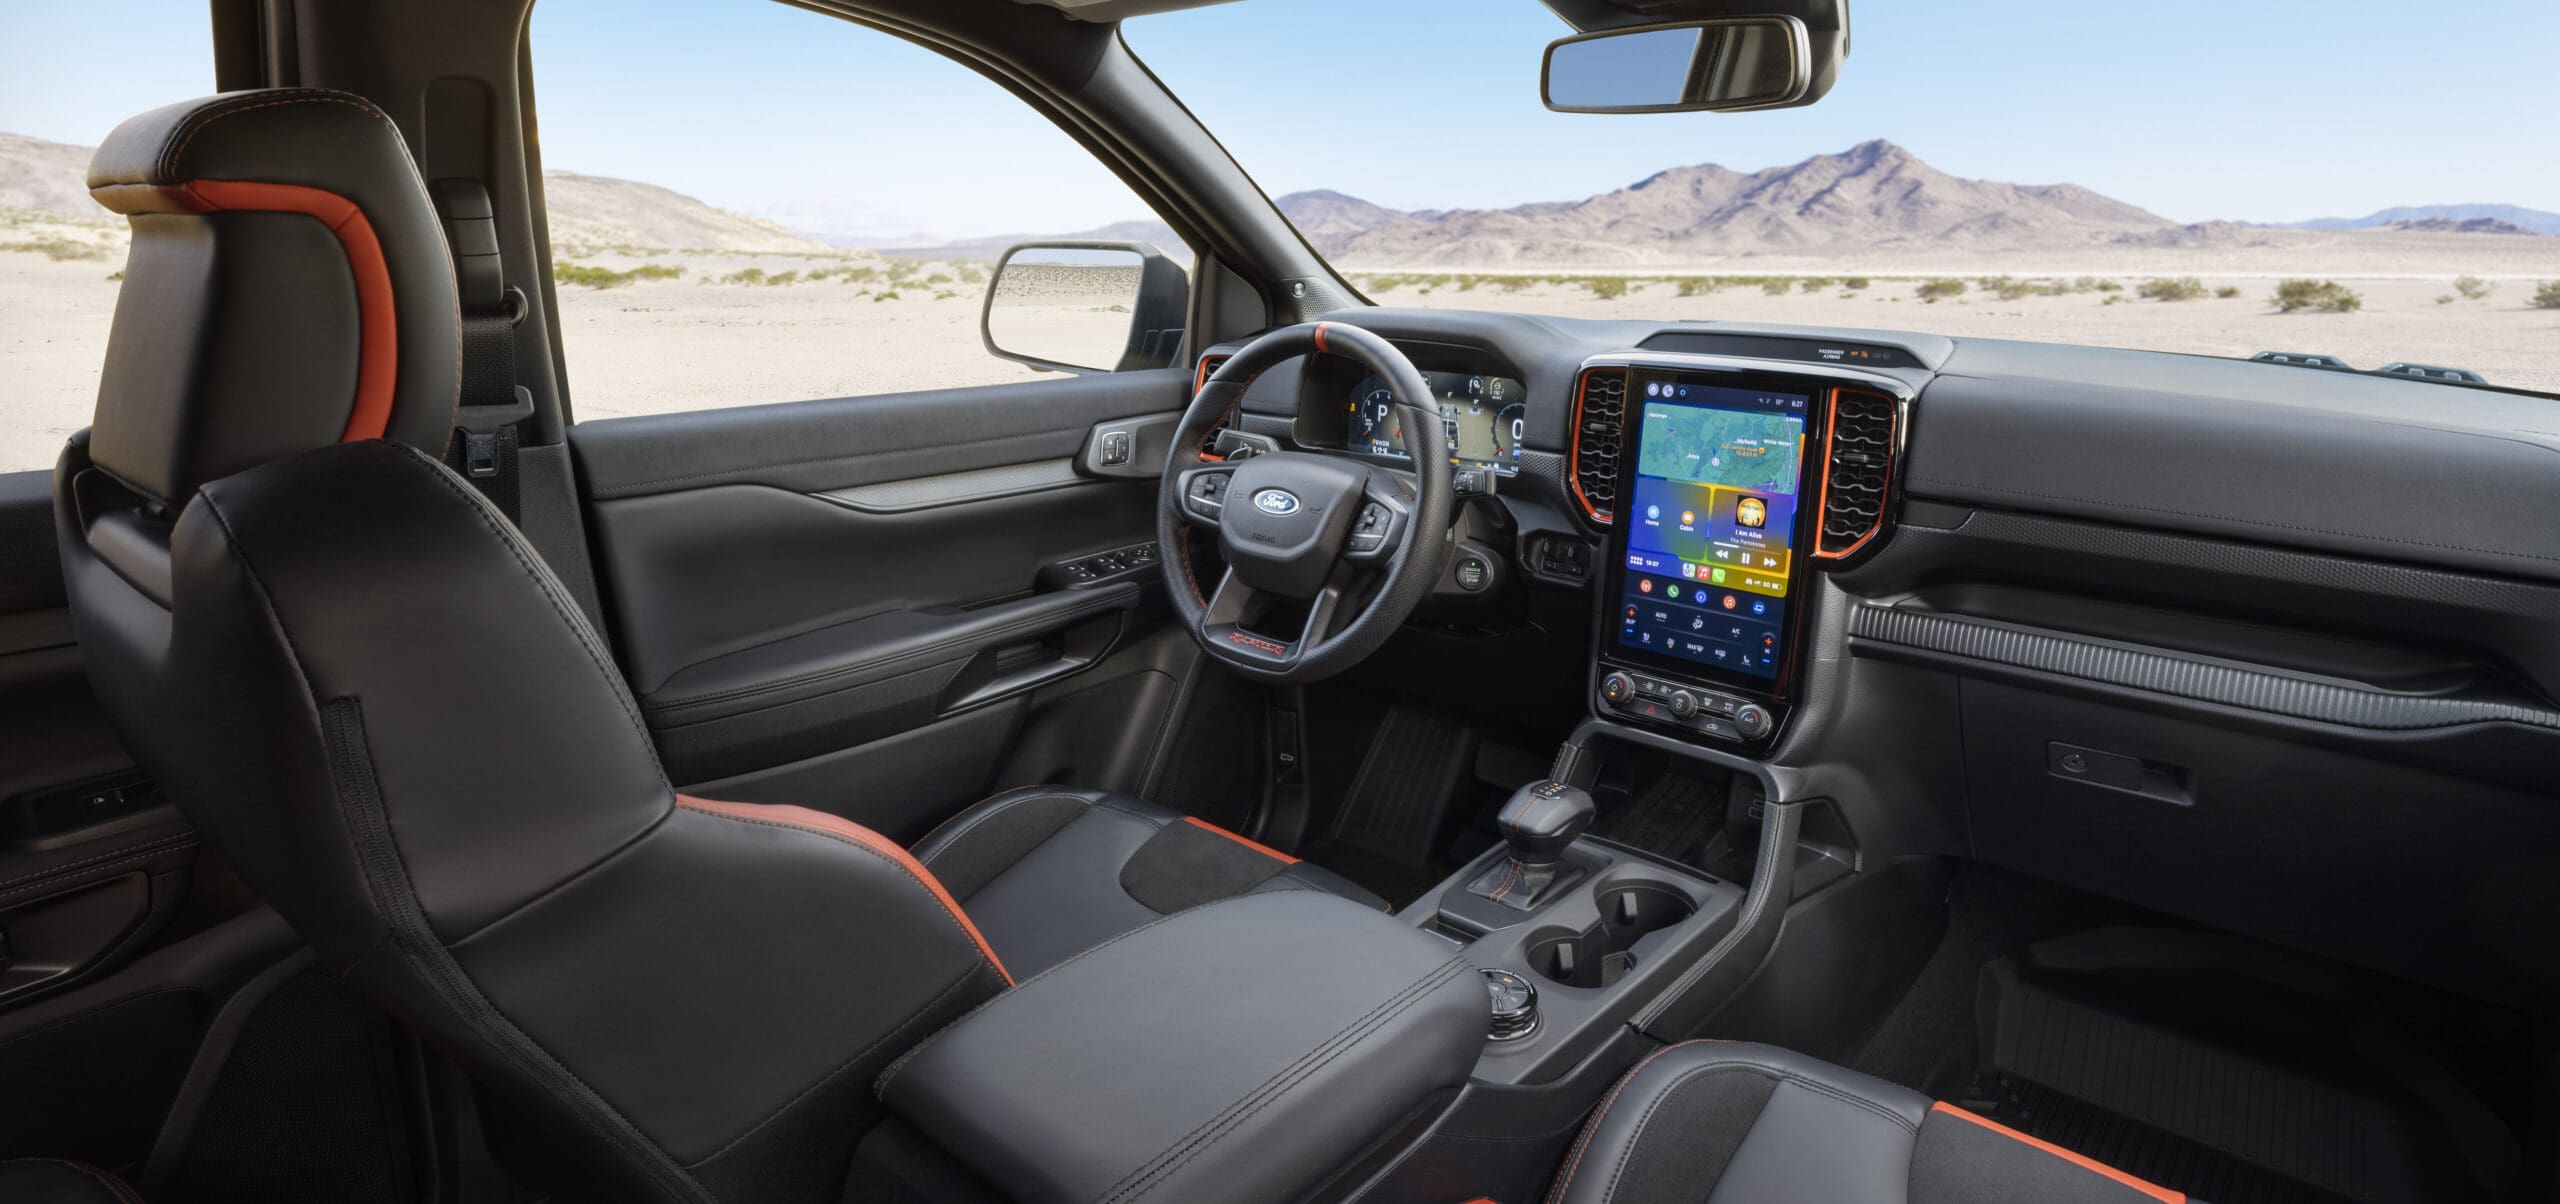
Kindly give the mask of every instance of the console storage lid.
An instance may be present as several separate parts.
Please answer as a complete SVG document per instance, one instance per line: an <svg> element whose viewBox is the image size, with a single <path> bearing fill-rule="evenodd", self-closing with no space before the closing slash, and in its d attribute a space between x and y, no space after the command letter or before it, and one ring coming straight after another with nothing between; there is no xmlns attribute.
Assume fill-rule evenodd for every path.
<svg viewBox="0 0 2560 1204"><path fill-rule="evenodd" d="M1281 1201L1297 1198L1415 1113L1436 1092L1465 1083L1482 1047L1490 1014L1479 972L1444 941L1347 901L1310 891L1245 895L1177 913L1089 951L1023 983L930 1038L883 1074L878 1089L887 1104L1006 1193L1024 1201Z"/></svg>

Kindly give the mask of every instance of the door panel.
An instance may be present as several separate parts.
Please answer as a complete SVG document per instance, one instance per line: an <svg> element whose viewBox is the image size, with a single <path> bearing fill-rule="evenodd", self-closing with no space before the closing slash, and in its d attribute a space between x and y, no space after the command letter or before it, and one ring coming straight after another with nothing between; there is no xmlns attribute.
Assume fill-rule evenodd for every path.
<svg viewBox="0 0 2560 1204"><path fill-rule="evenodd" d="M197 845L191 830L156 788L135 771L108 724L83 672L66 604L54 542L50 473L0 474L0 1010L13 1008L93 978L148 944L181 899Z"/></svg>
<svg viewBox="0 0 2560 1204"><path fill-rule="evenodd" d="M1153 543L1154 476L1101 475L1084 455L1096 429L1179 412L1191 382L1183 371L1143 371L921 393L726 409L580 425L572 429L614 642L673 779L717 796L825 807L904 838L989 790L1018 739L1055 730L1045 700L1084 694L1126 705L1131 723L1171 694L1163 689L1096 690L1080 685L1155 669L1107 668L1165 623L1153 567L1068 584L1052 567L1085 555ZM1116 778L1140 777L1119 758L1105 760Z"/></svg>

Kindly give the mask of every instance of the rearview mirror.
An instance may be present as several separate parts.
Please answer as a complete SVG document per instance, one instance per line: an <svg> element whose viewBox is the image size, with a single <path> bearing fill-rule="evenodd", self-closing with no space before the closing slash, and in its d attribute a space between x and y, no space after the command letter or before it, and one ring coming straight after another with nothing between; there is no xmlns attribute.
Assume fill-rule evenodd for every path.
<svg viewBox="0 0 2560 1204"><path fill-rule="evenodd" d="M1089 373L1170 366L1180 349L1186 321L1188 282L1185 270L1143 242L1064 240L1018 244L1004 252L990 281L982 313L982 339L990 354L1046 370Z"/></svg>
<svg viewBox="0 0 2560 1204"><path fill-rule="evenodd" d="M1792 16L1753 16L1601 31L1562 39L1548 45L1542 76L1542 94L1550 110L1581 113L1653 113L1738 110L1789 106L1804 99L1813 77L1810 41L1804 21Z"/></svg>

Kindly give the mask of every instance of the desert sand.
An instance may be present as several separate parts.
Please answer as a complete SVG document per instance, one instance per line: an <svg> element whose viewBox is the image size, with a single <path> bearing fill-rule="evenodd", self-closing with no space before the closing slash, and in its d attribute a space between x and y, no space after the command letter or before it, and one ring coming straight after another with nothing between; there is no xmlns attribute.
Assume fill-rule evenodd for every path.
<svg viewBox="0 0 2560 1204"><path fill-rule="evenodd" d="M1927 265L1970 282L1964 294L1930 303L1916 295L1922 273L1871 276L1863 290L1842 286L1848 269L1825 265L1829 284L1807 293L1799 279L1780 296L1753 282L1683 296L1672 277L1625 276L1625 295L1604 300L1586 280L1453 275L1437 285L1413 270L1351 274L1381 304L1472 308L1596 317L1741 320L1904 330L2232 355L2270 349L2335 354L2362 368L2400 359L2473 368L2497 384L2560 392L2560 311L2529 305L2540 281L2560 278L2560 262L2531 276L2468 264L2492 289L2479 301L2455 295L2453 267L2429 275L2402 261L2394 272L2324 274L2311 265L2281 274L2335 278L2363 298L2355 313L2277 313L2269 302L2278 273L2183 272L2237 296L2168 302L2135 299L2141 281L2174 268L2174 257L2156 256L2147 271L2096 272L2120 288L2001 300L1978 283L1984 272L2037 272L2037 265ZM986 283L984 264L892 262L861 254L615 253L583 248L586 258L565 261L620 274L649 263L683 271L674 278L558 288L573 410L583 420L753 403L1025 381L1042 374L986 353L977 328ZM0 251L0 471L49 467L64 437L88 421L117 288L122 247L107 242L95 258L56 260L35 251ZM1126 323L1099 292L1048 317L1093 331ZM1703 272L1767 272L1727 262Z"/></svg>

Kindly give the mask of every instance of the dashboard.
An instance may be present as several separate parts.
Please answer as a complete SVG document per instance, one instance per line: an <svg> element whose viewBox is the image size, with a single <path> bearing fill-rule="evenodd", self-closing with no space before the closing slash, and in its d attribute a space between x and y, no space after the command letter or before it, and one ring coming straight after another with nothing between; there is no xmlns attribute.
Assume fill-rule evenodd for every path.
<svg viewBox="0 0 2560 1204"><path fill-rule="evenodd" d="M1884 331L1364 307L1327 316L1389 337L1432 377L1447 455L1510 470L1462 508L1462 546L1500 561L1473 586L1445 581L1369 683L1486 725L1676 749L1746 776L1769 799L1824 799L1857 858L1963 856L2487 998L2548 1001L2560 987L2560 949L2560 912L2473 906L2473 892L2517 872L2511 854L2560 836L2560 579L2560 398L2319 372L2233 359ZM1379 425L1366 369L1318 355L1273 368L1245 392L1237 427L1274 443L1398 463L1408 432Z"/></svg>

